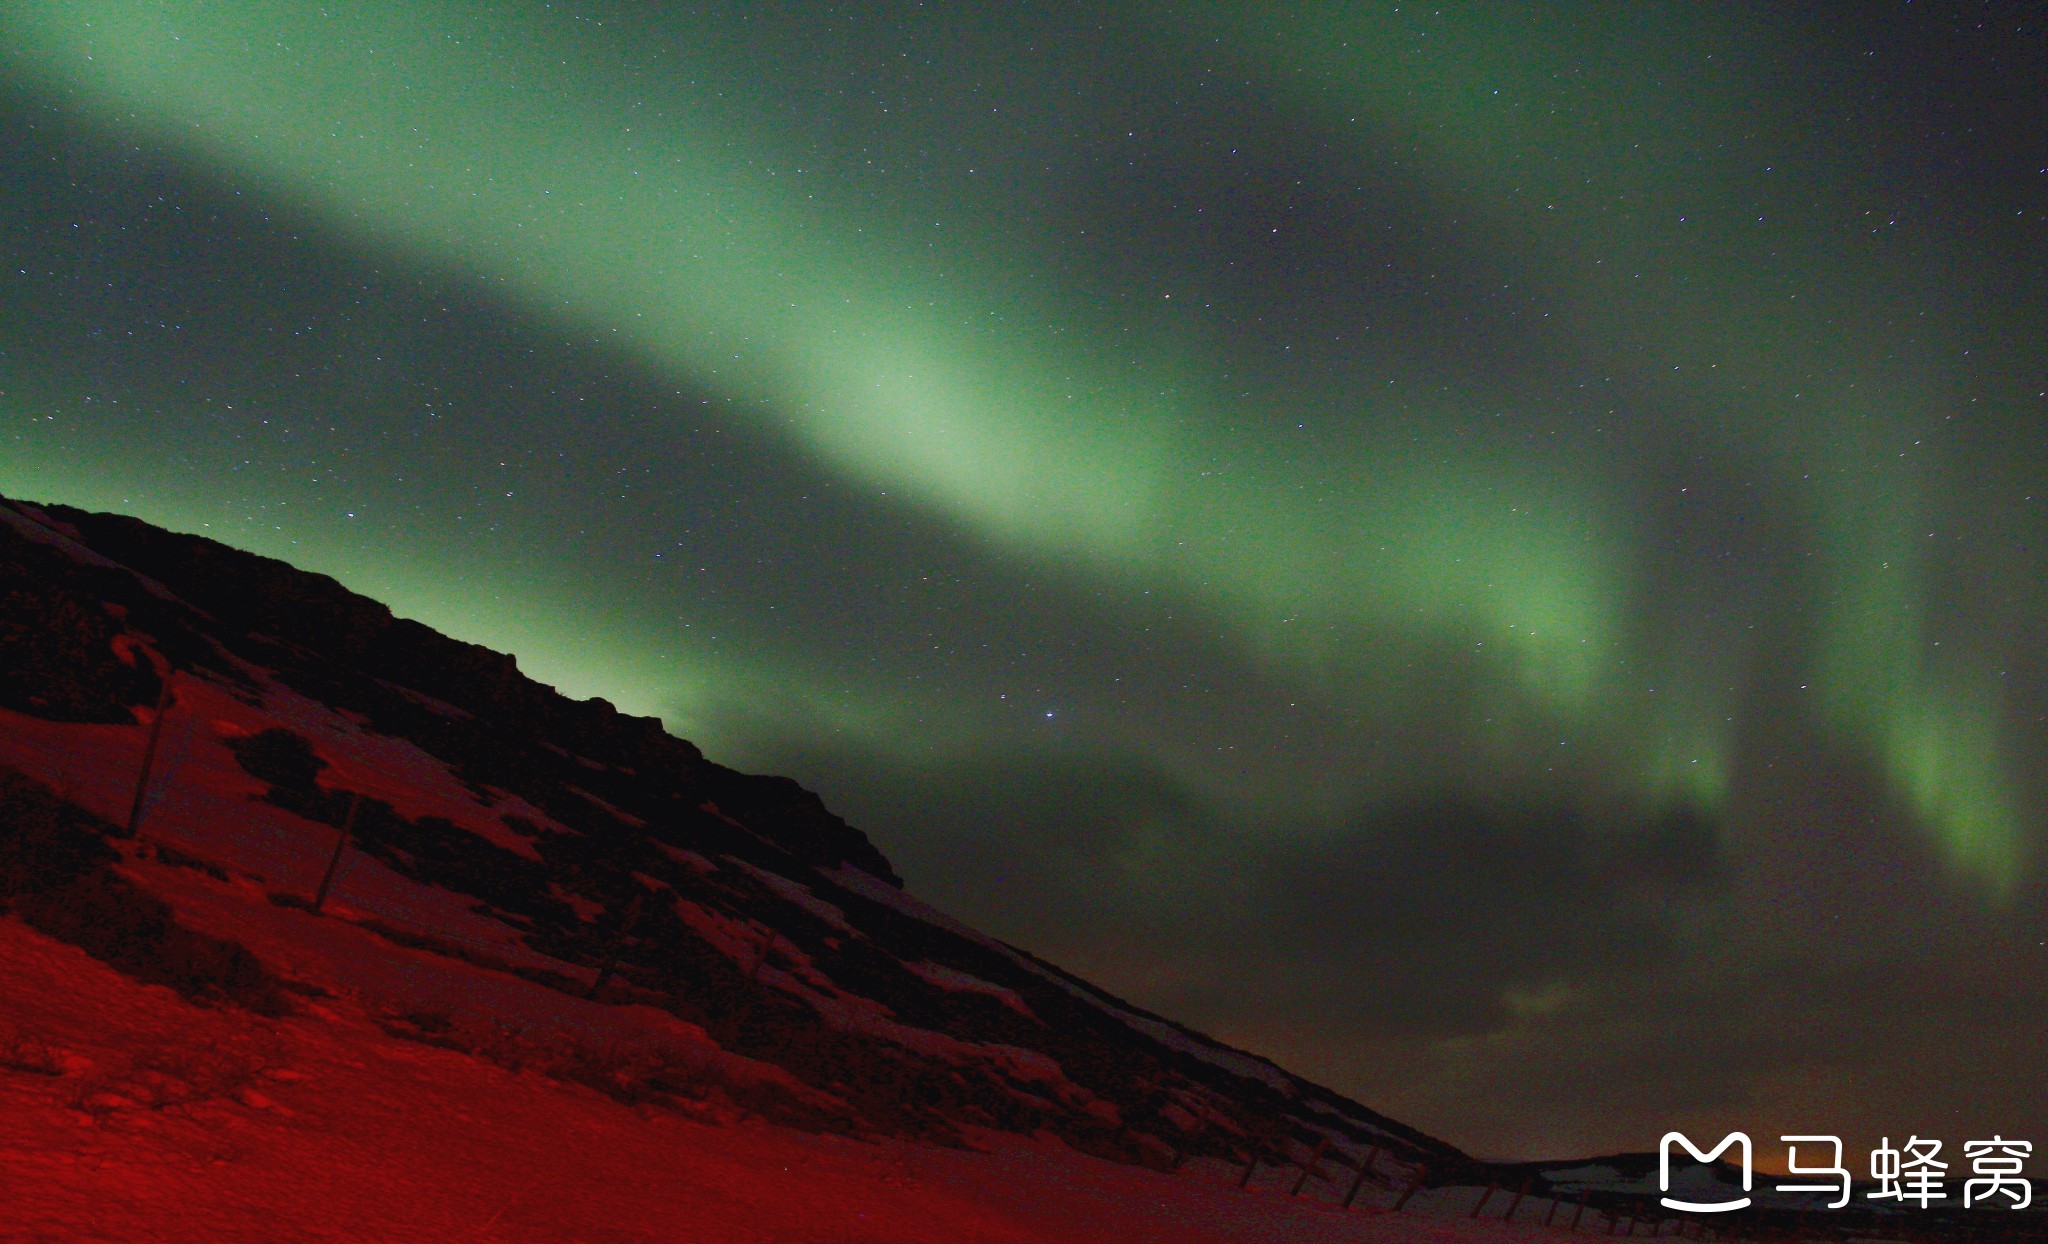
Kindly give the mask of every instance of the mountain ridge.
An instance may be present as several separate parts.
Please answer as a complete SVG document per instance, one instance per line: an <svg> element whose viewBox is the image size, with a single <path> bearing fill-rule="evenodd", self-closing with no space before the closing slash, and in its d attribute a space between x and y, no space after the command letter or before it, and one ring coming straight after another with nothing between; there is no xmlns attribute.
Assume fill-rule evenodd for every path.
<svg viewBox="0 0 2048 1244"><path fill-rule="evenodd" d="M248 785L236 801L174 791L145 800L144 834L162 817L171 851L263 880L273 912L306 919L304 892L336 830L347 825L349 870L377 869L390 911L352 897L359 924L546 985L664 1011L701 1028L722 1051L784 1070L812 1096L793 1122L959 1143L977 1129L1050 1134L1097 1156L1164 1167L1203 1154L1231 1162L1306 1163L1326 1184L1366 1163L1390 1187L1419 1168L1470 1165L1463 1153L1254 1055L1228 1047L946 917L911 897L881 851L796 782L725 769L651 719L628 716L603 700L571 701L523 674L512 657L441 635L322 575L126 517L0 499L0 565L12 585L0 600L0 708L57 739L67 730L139 730L160 701L189 724L180 763L199 788ZM465 915L407 922L393 912L459 894Z"/></svg>

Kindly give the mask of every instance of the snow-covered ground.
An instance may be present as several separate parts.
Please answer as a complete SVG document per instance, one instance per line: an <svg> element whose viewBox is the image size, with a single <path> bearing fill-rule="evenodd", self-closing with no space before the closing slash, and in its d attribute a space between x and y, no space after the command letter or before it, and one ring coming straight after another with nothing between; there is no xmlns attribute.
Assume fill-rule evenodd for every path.
<svg viewBox="0 0 2048 1244"><path fill-rule="evenodd" d="M412 989L411 1004L426 1007L496 986L487 973L423 953L389 980L357 980L358 994L307 1002L303 1014L272 1021L230 1008L197 1008L163 987L142 985L10 918L0 918L0 1140L0 1239L12 1241L806 1241L886 1244L1055 1241L1283 1242L1529 1239L1535 1227L1468 1220L1452 1193L1397 1214L1301 1201L1286 1195L1294 1173L1238 1191L1231 1170L1195 1168L1169 1174L1088 1158L1055 1141L987 1134L980 1152L813 1134L725 1112L694 1119L667 1109L627 1106L590 1089L386 1034L370 1017L385 990ZM353 930L330 920L335 938Z"/></svg>
<svg viewBox="0 0 2048 1244"><path fill-rule="evenodd" d="M0 623L56 637L33 662L0 669L0 783L12 783L2 834L41 816L88 817L96 880L15 878L18 916L0 914L0 1241L1279 1241L1482 1240L1614 1229L1600 1210L1477 1187L1414 1189L1424 1165L1490 1177L1458 1151L1273 1065L1140 1010L932 908L901 889L881 853L792 784L736 774L602 703L572 703L519 676L512 661L404 625L336 585L199 540L74 511L70 522L0 500L0 567L13 576ZM177 935L133 950L174 958L228 945L258 974L262 1005L201 1005L178 963L153 978L76 928L56 940L63 901L161 904ZM137 838L122 838L154 713L155 669L175 668ZM309 902L341 837L342 807L367 809L320 913ZM93 533L155 573L142 575L87 546ZM269 585L262 609L241 615L244 578Z"/></svg>

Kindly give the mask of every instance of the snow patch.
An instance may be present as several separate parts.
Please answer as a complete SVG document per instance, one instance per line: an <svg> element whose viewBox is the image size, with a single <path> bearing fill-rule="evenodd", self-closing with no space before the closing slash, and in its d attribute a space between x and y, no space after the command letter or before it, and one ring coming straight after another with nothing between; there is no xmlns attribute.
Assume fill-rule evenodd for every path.
<svg viewBox="0 0 2048 1244"><path fill-rule="evenodd" d="M76 529L50 517L38 507L17 503L0 504L0 521L25 539L57 549L73 560L83 564L126 572L151 594L166 601L178 601L178 597L158 581L134 571L87 547Z"/></svg>
<svg viewBox="0 0 2048 1244"><path fill-rule="evenodd" d="M809 888L776 873L759 867L735 856L727 855L722 858L744 870L781 897L830 925L850 935L863 936L847 922L842 909L815 896Z"/></svg>
<svg viewBox="0 0 2048 1244"><path fill-rule="evenodd" d="M1273 1065L1252 1055L1207 1043L1162 1021L1130 1013L1091 990L1046 969L1008 945L979 933L926 903L850 864L818 871L845 888L908 915L971 940L1008 957L1019 966L1052 983L1166 1047L1191 1056L1245 1078L1255 1079L1291 1098L1300 1091L1294 1079Z"/></svg>
<svg viewBox="0 0 2048 1244"><path fill-rule="evenodd" d="M453 720L474 720L474 713L433 696L381 678L374 678L377 684L409 701L438 715Z"/></svg>
<svg viewBox="0 0 2048 1244"><path fill-rule="evenodd" d="M905 968L930 984L949 991L978 993L994 997L1015 1012L1034 1021L1038 1019L1015 991L982 979L964 971L927 960L902 964Z"/></svg>
<svg viewBox="0 0 2048 1244"><path fill-rule="evenodd" d="M644 819L624 811L588 791L574 785L567 785L563 788L578 796L619 821L634 828L644 828L648 825Z"/></svg>
<svg viewBox="0 0 2048 1244"><path fill-rule="evenodd" d="M717 865L698 852L674 846L656 839L652 840L655 846L674 861L692 869L701 875L708 875L719 870Z"/></svg>
<svg viewBox="0 0 2048 1244"><path fill-rule="evenodd" d="M569 906L580 920L586 923L594 923L605 910L604 906L576 893L566 890L557 883L550 882L547 891L550 897Z"/></svg>

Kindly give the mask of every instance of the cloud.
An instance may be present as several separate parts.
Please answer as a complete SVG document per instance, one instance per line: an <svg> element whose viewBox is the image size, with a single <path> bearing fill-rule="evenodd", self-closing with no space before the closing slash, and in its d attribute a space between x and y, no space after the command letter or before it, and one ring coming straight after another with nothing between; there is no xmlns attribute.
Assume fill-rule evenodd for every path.
<svg viewBox="0 0 2048 1244"><path fill-rule="evenodd" d="M1204 1001L1233 1020L1278 1005L1329 1026L1371 1034L1478 1034L1509 1022L1516 996L1526 1000L1558 987L1653 968L1671 959L1670 906L1711 896L1724 880L1724 862L1713 826L1693 814L1672 814L1637 822L1603 821L1579 809L1483 805L1448 797L1370 810L1330 837L1274 844L1257 863L1236 987Z"/></svg>

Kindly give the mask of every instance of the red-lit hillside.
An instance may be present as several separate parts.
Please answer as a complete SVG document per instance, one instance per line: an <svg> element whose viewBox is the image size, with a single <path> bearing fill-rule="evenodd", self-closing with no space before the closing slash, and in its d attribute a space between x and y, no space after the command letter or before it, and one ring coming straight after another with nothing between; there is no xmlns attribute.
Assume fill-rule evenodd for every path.
<svg viewBox="0 0 2048 1244"><path fill-rule="evenodd" d="M792 782L728 771L650 721L560 696L520 674L511 658L444 638L314 574L120 517L0 502L0 904L0 1238L144 1240L1339 1240L1451 1232L1451 1220L1379 1213L1418 1180L1484 1182L1485 1172L1453 1149L1257 1059L1145 1013L919 903L869 841Z"/></svg>

